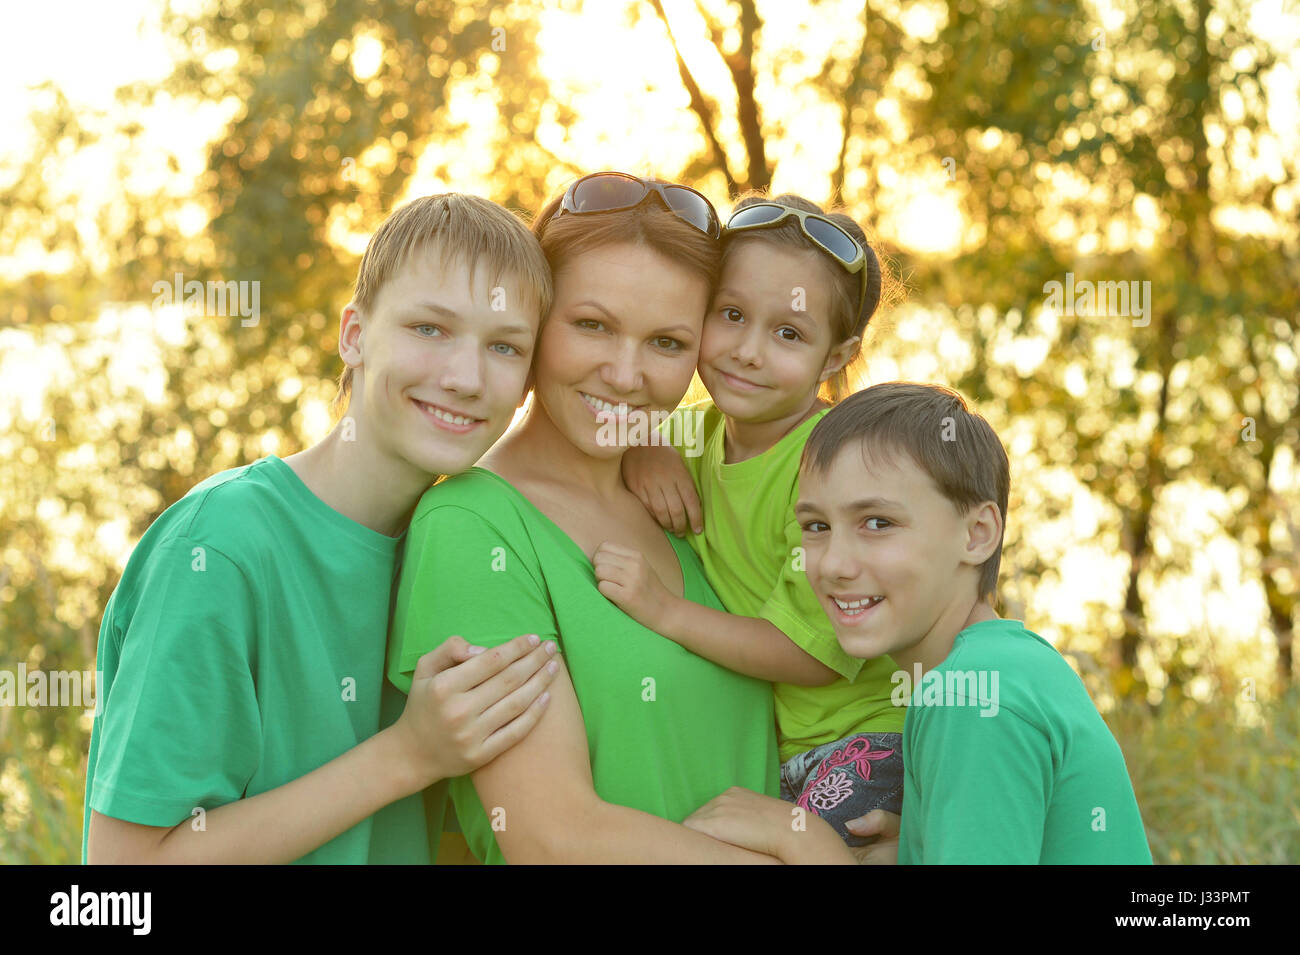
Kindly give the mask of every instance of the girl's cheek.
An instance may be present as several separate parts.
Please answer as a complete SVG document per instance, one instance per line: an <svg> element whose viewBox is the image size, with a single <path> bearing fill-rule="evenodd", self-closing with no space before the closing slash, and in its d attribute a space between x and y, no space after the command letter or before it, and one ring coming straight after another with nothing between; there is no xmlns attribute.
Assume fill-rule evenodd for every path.
<svg viewBox="0 0 1300 955"><path fill-rule="evenodd" d="M698 360L705 361L711 358L719 351L725 347L727 333L721 322L711 315L705 322L702 331L698 355Z"/></svg>

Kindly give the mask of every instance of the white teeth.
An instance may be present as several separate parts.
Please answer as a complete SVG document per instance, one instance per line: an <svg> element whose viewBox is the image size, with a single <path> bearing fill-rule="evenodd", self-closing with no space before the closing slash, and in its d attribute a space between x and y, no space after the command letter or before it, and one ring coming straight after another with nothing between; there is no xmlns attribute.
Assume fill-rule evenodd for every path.
<svg viewBox="0 0 1300 955"><path fill-rule="evenodd" d="M434 416L440 419L459 426L467 425L475 422L478 419L453 414L436 407L427 404L421 403L423 407L427 410Z"/></svg>
<svg viewBox="0 0 1300 955"><path fill-rule="evenodd" d="M853 601L843 601L837 598L832 598L841 611L851 615L855 615L863 612L870 607L883 600L883 597L877 596L867 598Z"/></svg>
<svg viewBox="0 0 1300 955"><path fill-rule="evenodd" d="M580 393L585 402L598 411L611 412L621 416L626 415L629 410L629 406L625 403L621 403L616 405L585 393Z"/></svg>

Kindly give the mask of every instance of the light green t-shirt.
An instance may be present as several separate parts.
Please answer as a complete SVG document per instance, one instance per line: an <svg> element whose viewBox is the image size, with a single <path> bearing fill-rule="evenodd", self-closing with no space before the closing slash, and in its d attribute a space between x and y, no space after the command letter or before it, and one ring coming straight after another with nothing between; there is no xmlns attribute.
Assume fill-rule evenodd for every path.
<svg viewBox="0 0 1300 955"><path fill-rule="evenodd" d="M286 463L274 456L205 479L155 521L136 547L105 611L98 644L100 714L94 719L88 763L83 840L84 861L91 812L148 826L205 825L192 810L205 811L279 787L316 769L374 735L381 727L381 693L391 722L401 711L402 696L383 681L383 657L399 539L379 534L339 514L311 493ZM385 817L403 831L383 832L386 850L372 855L373 817L368 818L297 861L310 863L429 862L428 838L423 814L397 813Z"/></svg>
<svg viewBox="0 0 1300 955"><path fill-rule="evenodd" d="M1077 675L1054 647L1016 621L997 619L974 624L959 633L947 658L913 688L904 731L904 796L899 862L903 864L1150 864L1152 860L1139 810L1121 751Z"/></svg>
<svg viewBox="0 0 1300 955"><path fill-rule="evenodd" d="M739 675L702 658L639 624L599 593L591 563L575 542L510 484L490 471L476 468L431 488L419 502L409 530L390 639L389 674L393 683L408 690L418 658L457 633L473 644L492 647L528 632L557 641L583 713L595 791L604 802L635 808L677 823L732 785L775 796L779 785L770 684ZM470 850L484 863L505 862L469 776L451 780L451 795ZM686 598L721 610L690 547L669 535L682 568Z"/></svg>
<svg viewBox="0 0 1300 955"><path fill-rule="evenodd" d="M798 497L798 467L806 440L825 410L799 425L768 450L746 461L725 463L725 416L710 400L679 409L673 414L695 416L695 448L678 447L698 489L705 518L703 535L687 535L703 564L708 579L729 613L768 620L812 656L840 675L838 680L821 687L773 684L781 760L858 732L901 733L906 711L891 702L893 663L888 656L864 662L842 651L831 623L808 582L801 556L801 529L793 510ZM681 436L693 433L671 419L664 426L665 433Z"/></svg>

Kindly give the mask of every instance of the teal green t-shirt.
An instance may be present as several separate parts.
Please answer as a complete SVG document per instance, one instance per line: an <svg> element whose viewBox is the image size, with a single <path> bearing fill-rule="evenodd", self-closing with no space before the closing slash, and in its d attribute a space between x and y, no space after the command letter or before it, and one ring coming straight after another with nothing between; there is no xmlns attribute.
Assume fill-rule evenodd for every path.
<svg viewBox="0 0 1300 955"><path fill-rule="evenodd" d="M473 644L492 647L529 632L557 641L583 713L595 791L605 802L638 809L676 823L732 785L776 796L778 767L770 684L739 675L698 656L634 621L599 592L591 563L575 542L510 484L489 471L477 468L430 488L419 503L410 525L390 638L389 675L393 683L408 690L418 658L457 633ZM484 863L505 862L469 776L450 781L451 795L470 850ZM670 535L684 577L685 598L721 610L690 547Z"/></svg>
<svg viewBox="0 0 1300 955"><path fill-rule="evenodd" d="M207 827L205 811L282 786L316 769L374 735L381 727L381 701L389 724L400 714L403 697L383 680L385 639L399 539L379 534L339 514L314 495L283 460L273 456L205 479L155 521L136 547L105 611L98 643L99 713L94 720L88 762L83 841L84 861L91 811L140 825ZM428 838L422 813L389 813L382 851L372 853L372 835L379 836L370 817L297 861L310 863L429 862Z"/></svg>
<svg viewBox="0 0 1300 955"><path fill-rule="evenodd" d="M947 658L913 688L904 731L904 798L899 859L900 864L1150 864L1152 860L1141 816L1121 751L1075 672L1055 648L1017 621L998 619L974 624L959 633Z"/></svg>

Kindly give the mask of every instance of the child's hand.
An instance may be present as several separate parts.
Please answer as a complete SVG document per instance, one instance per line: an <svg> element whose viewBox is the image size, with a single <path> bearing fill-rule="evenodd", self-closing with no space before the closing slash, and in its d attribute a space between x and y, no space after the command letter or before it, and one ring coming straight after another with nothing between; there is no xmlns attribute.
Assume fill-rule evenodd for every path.
<svg viewBox="0 0 1300 955"><path fill-rule="evenodd" d="M667 589L640 551L606 542L601 543L593 555L592 561L600 593L645 627L658 632L664 630L663 621L665 612L675 598Z"/></svg>
<svg viewBox="0 0 1300 955"><path fill-rule="evenodd" d="M829 824L819 817L801 810L789 803L738 787L732 787L694 812L683 821L683 825L733 845L774 856L789 864L856 864L856 859Z"/></svg>
<svg viewBox="0 0 1300 955"><path fill-rule="evenodd" d="M465 775L489 762L523 738L538 722L549 699L548 687L558 670L555 642L525 634L491 650L472 646L456 635L418 660L404 712L392 729L398 731L413 764L426 778L426 786L440 779Z"/></svg>
<svg viewBox="0 0 1300 955"><path fill-rule="evenodd" d="M663 528L683 537L689 529L698 534L703 532L703 516L698 494L690 474L677 451L670 447L662 445L627 449L622 458L622 474L625 486L637 497Z"/></svg>
<svg viewBox="0 0 1300 955"><path fill-rule="evenodd" d="M876 809L859 818L846 822L845 826L852 834L864 837L879 836L872 844L849 849L861 864L897 864L901 826L901 816L881 809Z"/></svg>

